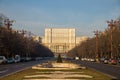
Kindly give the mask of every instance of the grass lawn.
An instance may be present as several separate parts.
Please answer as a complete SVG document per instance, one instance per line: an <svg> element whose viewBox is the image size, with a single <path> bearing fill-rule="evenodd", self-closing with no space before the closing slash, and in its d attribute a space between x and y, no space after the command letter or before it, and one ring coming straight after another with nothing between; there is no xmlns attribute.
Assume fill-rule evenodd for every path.
<svg viewBox="0 0 120 80"><path fill-rule="evenodd" d="M44 72L48 72L47 74L45 73L46 75L50 75L48 74L50 72L58 71L56 70L34 70L30 68L31 69L27 69L16 73L2 78L0 78L0 80L23 80L25 75L26 76L32 75L37 73L35 72L42 72L43 75ZM112 80L112 78L106 75L96 71L89 69L77 69L73 70L58 70L60 71L64 72L62 73L67 72L85 72L83 73L78 73L80 74L84 74L89 75L94 77L90 79L91 78L86 78L84 79L86 80ZM85 78L75 77L74 79L83 79ZM44 78L46 77L40 77L38 78L42 80L42 78L46 79ZM68 79L72 79L71 77Z"/></svg>

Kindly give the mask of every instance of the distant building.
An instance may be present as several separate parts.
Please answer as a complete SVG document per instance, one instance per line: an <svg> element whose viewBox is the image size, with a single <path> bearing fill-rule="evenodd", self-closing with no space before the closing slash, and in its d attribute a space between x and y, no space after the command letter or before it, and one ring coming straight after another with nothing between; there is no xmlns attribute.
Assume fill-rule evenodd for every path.
<svg viewBox="0 0 120 80"><path fill-rule="evenodd" d="M53 51L55 54L61 53L63 55L76 46L76 44L80 44L80 40L81 41L85 40L83 36L82 38L77 37L76 39L75 28L46 28L45 31L45 37L42 37L42 44L43 44Z"/></svg>
<svg viewBox="0 0 120 80"><path fill-rule="evenodd" d="M44 45L48 47L50 49L55 53L62 53L60 54L68 52L69 50L75 47L75 29L73 28L48 28L46 29L45 30L45 34Z"/></svg>
<svg viewBox="0 0 120 80"><path fill-rule="evenodd" d="M38 42L41 43L42 43L42 38L39 36L32 36L32 38L33 40Z"/></svg>
<svg viewBox="0 0 120 80"><path fill-rule="evenodd" d="M76 46L80 45L80 44L88 39L88 37L87 36L84 36L80 37L76 37Z"/></svg>

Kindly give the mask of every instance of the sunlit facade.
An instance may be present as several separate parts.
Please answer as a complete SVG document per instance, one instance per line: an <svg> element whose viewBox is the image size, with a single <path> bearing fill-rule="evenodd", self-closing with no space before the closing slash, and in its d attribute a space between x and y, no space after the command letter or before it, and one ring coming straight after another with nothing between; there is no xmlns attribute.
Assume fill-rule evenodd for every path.
<svg viewBox="0 0 120 80"><path fill-rule="evenodd" d="M32 39L37 42L41 43L42 41L41 42L41 37L37 36L32 36Z"/></svg>
<svg viewBox="0 0 120 80"><path fill-rule="evenodd" d="M89 38L86 36L82 36L80 37L76 37L76 46L81 45L81 43L87 40Z"/></svg>
<svg viewBox="0 0 120 80"><path fill-rule="evenodd" d="M46 36L42 37L42 44L43 44L51 50L56 54L61 53L63 55L76 46L80 45L82 42L87 40L89 38L85 36L80 37L76 37L76 33L75 35L76 31L75 33L75 28L46 28L45 31L45 35Z"/></svg>
<svg viewBox="0 0 120 80"><path fill-rule="evenodd" d="M75 35L75 29L73 28L48 28L46 29L45 30L45 34L44 45L45 45L55 53L65 53L69 51L71 49L75 47L75 40L76 42L75 38L76 40Z"/></svg>

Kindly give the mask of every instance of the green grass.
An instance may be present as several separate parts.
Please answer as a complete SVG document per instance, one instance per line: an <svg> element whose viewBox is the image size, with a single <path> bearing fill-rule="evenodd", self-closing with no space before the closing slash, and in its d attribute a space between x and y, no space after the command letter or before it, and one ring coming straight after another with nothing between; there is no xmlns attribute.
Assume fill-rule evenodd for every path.
<svg viewBox="0 0 120 80"><path fill-rule="evenodd" d="M16 73L2 78L0 78L0 80L23 80L24 76L33 75L37 73L35 72L53 72L58 70L34 70L30 68L31 69L27 69ZM74 72L85 72L80 74L84 74L89 75L94 77L92 79L88 78L85 78L85 79L86 80L112 80L112 78L108 76L97 71L96 71L89 69L78 69L74 70L60 70L58 71L63 71L64 72L68 71L71 72L69 71ZM74 79L80 79L81 79L80 77L74 77ZM39 77L39 79L42 79L46 77L44 77ZM70 77L69 79L73 79L73 78ZM49 75L48 73L47 75ZM83 80L84 78L82 78Z"/></svg>

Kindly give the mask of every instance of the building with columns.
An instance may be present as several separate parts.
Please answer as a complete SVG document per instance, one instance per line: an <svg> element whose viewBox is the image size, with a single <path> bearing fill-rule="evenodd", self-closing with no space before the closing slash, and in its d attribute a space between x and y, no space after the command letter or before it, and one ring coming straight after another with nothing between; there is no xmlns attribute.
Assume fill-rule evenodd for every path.
<svg viewBox="0 0 120 80"><path fill-rule="evenodd" d="M75 29L76 28L46 28L45 31L45 35L46 36L42 37L42 44L44 44L46 46L56 54L61 53L59 54L65 55L65 53L66 53L70 50L76 46L76 40L78 45L79 43L78 39L79 39L81 38L76 38Z"/></svg>

